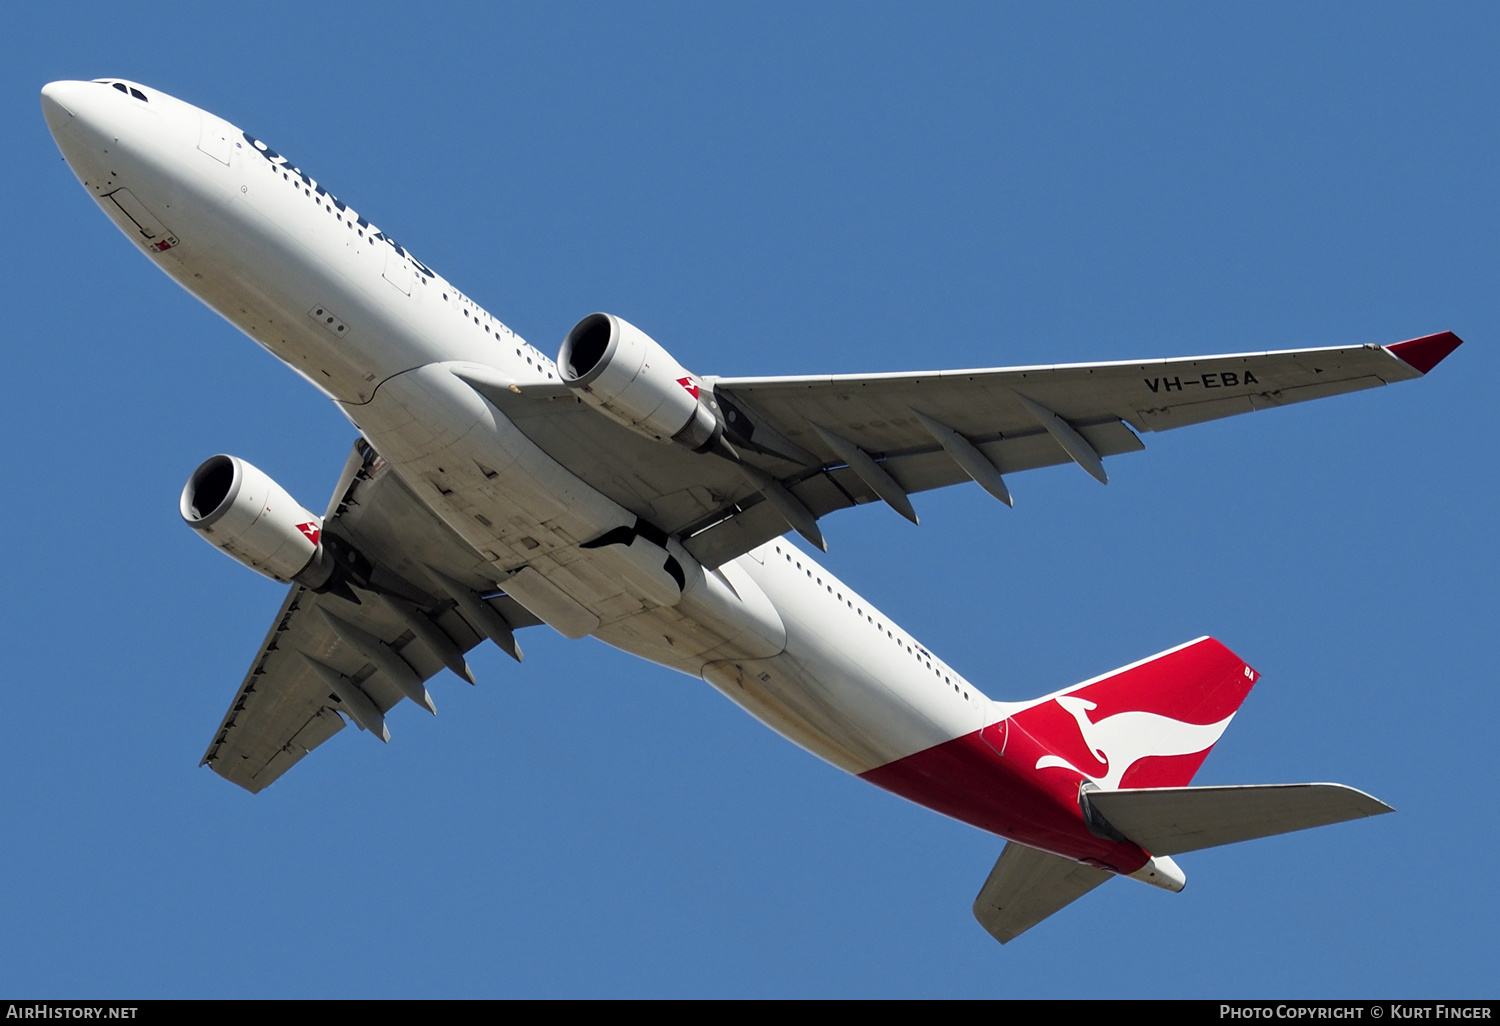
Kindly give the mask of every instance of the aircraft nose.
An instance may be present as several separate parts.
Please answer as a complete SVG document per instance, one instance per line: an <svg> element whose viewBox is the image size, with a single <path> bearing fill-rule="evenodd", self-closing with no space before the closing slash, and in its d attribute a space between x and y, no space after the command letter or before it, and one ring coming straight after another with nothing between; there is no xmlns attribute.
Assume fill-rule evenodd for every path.
<svg viewBox="0 0 1500 1026"><path fill-rule="evenodd" d="M74 105L69 105L69 95L76 92L76 88L86 83L70 81L55 81L44 86L41 92L41 102L43 114L50 131L55 135L71 123L75 115Z"/></svg>

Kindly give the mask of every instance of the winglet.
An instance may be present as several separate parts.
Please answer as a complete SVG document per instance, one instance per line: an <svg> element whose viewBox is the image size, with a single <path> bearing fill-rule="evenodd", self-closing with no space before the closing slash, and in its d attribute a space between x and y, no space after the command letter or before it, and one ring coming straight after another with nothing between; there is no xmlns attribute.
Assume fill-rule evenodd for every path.
<svg viewBox="0 0 1500 1026"><path fill-rule="evenodd" d="M1438 333L1394 344L1385 348L1424 375L1462 344L1462 340L1450 331Z"/></svg>

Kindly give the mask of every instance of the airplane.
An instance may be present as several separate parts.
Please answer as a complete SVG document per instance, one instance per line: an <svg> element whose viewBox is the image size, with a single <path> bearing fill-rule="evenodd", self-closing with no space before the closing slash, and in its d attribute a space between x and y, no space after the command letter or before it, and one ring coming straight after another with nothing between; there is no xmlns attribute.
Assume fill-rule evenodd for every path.
<svg viewBox="0 0 1500 1026"><path fill-rule="evenodd" d="M435 713L427 682L445 669L474 684L466 653L487 640L520 662L519 631L542 624L571 639L592 638L704 681L788 740L869 783L1007 840L972 909L982 927L1004 944L1116 875L1179 892L1186 880L1173 855L1393 811L1379 799L1335 783L1193 787L1190 782L1257 680L1258 672L1214 638L1200 638L1052 694L1021 703L993 700L817 562L789 534L827 551L819 520L836 510L879 502L917 524L911 494L971 481L1009 506L1011 474L1069 462L1106 484L1105 457L1145 448L1138 435L1422 377L1462 343L1451 331L1394 343L1090 364L790 377L724 377L692 373L645 332L613 313L589 313L568 332L555 359L544 355L286 157L222 118L134 81L53 81L40 94L45 121L71 170L104 213L162 271L329 397L359 433L322 516L301 505L268 475L237 456L215 454L192 472L180 496L180 515L205 541L289 590L201 761L229 782L258 793L348 724L388 742L390 710L404 699Z"/></svg>

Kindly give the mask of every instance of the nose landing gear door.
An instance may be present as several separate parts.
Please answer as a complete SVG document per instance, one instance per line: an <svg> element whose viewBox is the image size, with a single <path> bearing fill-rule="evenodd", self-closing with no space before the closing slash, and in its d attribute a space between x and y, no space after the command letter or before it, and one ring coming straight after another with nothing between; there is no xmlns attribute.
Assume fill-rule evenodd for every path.
<svg viewBox="0 0 1500 1026"><path fill-rule="evenodd" d="M101 197L100 205L124 232L152 251L163 252L178 245L179 240L127 189L122 188Z"/></svg>

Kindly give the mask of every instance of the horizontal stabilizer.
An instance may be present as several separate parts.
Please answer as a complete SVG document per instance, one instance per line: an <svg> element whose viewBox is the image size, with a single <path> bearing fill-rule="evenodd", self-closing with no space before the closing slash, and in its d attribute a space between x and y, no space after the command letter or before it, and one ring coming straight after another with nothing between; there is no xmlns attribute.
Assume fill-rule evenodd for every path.
<svg viewBox="0 0 1500 1026"><path fill-rule="evenodd" d="M1003 945L1109 879L1114 874L1015 842L1008 842L974 902L973 913L981 925Z"/></svg>
<svg viewBox="0 0 1500 1026"><path fill-rule="evenodd" d="M1294 784L1158 788L1086 791L1087 802L1118 831L1153 855L1171 855L1391 812L1393 808L1360 791L1337 783Z"/></svg>

